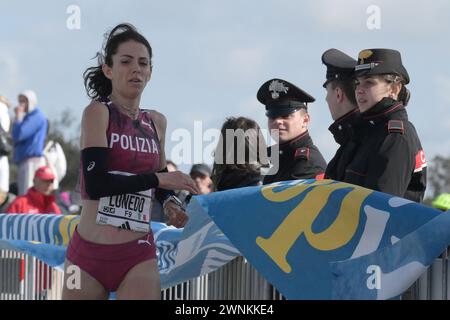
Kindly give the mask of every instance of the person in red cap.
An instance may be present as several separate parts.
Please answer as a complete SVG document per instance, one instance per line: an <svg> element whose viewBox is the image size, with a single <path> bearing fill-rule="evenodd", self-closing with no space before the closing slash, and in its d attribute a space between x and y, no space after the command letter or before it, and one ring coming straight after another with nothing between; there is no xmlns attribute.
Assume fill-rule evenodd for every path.
<svg viewBox="0 0 450 320"><path fill-rule="evenodd" d="M41 166L35 173L33 183L33 187L30 188L25 195L16 198L7 209L7 213L16 213L31 214L33 213L48 214L52 213L57 214L61 214L61 210L56 203L55 198L52 193L54 189L53 184L55 176L52 170L47 166Z"/></svg>

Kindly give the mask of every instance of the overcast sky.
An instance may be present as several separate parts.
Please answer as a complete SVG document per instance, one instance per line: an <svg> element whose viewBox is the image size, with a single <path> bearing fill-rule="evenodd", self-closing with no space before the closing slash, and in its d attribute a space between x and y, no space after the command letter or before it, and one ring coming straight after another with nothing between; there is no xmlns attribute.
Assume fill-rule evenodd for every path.
<svg viewBox="0 0 450 320"><path fill-rule="evenodd" d="M131 22L148 38L154 50L153 75L143 95L142 107L157 109L168 117L168 140L166 152L170 158L177 141L172 135L178 128L194 133L194 121L201 121L202 129L219 128L227 116L248 116L257 121L263 128L267 128L264 108L256 99L256 93L262 82L277 77L292 82L316 97L316 102L310 105L312 120L310 131L313 139L328 161L336 151L336 144L327 129L331 122L322 85L325 75L325 68L321 63L321 53L330 48L339 48L355 58L360 50L368 48L394 48L402 53L403 62L411 77L410 89L412 97L407 108L410 119L416 127L429 160L437 154L450 156L450 117L448 113L450 101L450 0L425 1L325 0L303 1L286 0L268 1L255 0L127 1L46 1L0 0L0 92L15 103L19 92L30 88L37 92L40 107L50 119L55 119L63 109L71 108L77 121L70 134L75 134L83 109L89 102L83 86L82 72L96 62L92 59L101 46L104 33L120 22ZM374 16L370 5L380 9L380 29L369 29L366 22ZM66 13L71 4L80 9L80 28L73 24L73 11ZM193 141L201 141L203 137L192 135ZM203 150L210 142L204 141ZM211 163L211 158L203 160Z"/></svg>

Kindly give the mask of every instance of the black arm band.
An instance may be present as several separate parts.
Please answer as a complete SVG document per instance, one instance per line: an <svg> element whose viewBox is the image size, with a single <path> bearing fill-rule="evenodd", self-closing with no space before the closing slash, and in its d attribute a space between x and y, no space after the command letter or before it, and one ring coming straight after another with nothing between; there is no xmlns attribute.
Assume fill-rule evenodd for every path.
<svg viewBox="0 0 450 320"><path fill-rule="evenodd" d="M91 148L86 148L81 151L81 157L85 189L91 199L96 200L103 197L136 192L142 191L157 187L159 183L158 179L155 173L148 173L132 175L128 176L124 175L108 173L107 168L107 161L109 150L109 148L103 147L89 147Z"/></svg>
<svg viewBox="0 0 450 320"><path fill-rule="evenodd" d="M157 188L155 192L155 196L158 201L163 205L164 201L172 195L175 195L175 193L173 190L169 190L158 188ZM168 170L166 166L165 168L157 172L161 173L168 172Z"/></svg>

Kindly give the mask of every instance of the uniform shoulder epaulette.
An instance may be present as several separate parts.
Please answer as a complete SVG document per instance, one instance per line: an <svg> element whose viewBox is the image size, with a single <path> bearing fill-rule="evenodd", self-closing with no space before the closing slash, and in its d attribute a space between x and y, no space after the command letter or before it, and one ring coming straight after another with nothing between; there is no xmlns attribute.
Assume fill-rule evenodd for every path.
<svg viewBox="0 0 450 320"><path fill-rule="evenodd" d="M309 160L310 154L310 149L307 147L300 147L302 148L297 148L294 155L295 159L302 159Z"/></svg>
<svg viewBox="0 0 450 320"><path fill-rule="evenodd" d="M399 133L404 134L404 124L402 120L389 120L388 123L388 132L391 133Z"/></svg>

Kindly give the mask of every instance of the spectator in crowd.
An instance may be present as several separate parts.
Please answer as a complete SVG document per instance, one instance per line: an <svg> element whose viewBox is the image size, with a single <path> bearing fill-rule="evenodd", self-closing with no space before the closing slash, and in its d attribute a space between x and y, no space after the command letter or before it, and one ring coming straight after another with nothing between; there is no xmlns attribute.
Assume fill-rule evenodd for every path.
<svg viewBox="0 0 450 320"><path fill-rule="evenodd" d="M28 190L27 194L16 198L7 209L7 213L20 213L29 214L33 213L48 214L50 213L61 214L61 210L56 203L53 193L53 184L55 176L52 170L46 166L41 166L35 173L33 181L33 186Z"/></svg>
<svg viewBox="0 0 450 320"><path fill-rule="evenodd" d="M43 151L45 159L45 165L50 167L55 174L54 189L57 190L59 189L59 184L65 176L67 171L67 161L65 156L64 151L60 143L52 139L48 139ZM50 129L50 124L48 123L47 136L48 138L49 127Z"/></svg>
<svg viewBox="0 0 450 320"><path fill-rule="evenodd" d="M9 150L0 150L0 192L9 192L9 168L8 157L7 157ZM8 134L10 127L10 119L8 111L10 104L8 100L3 96L0 95L0 130L2 135L1 139L7 139ZM5 141L8 145L10 147L9 141Z"/></svg>
<svg viewBox="0 0 450 320"><path fill-rule="evenodd" d="M26 195L19 196L11 203L7 210L7 213L38 214L61 214L61 210L56 203L55 198L52 194L54 190L53 185L55 178L53 171L48 166L42 166L34 173L33 186L28 191ZM47 292L52 286L52 281L50 273L50 267L46 264L38 260L35 272L35 289L41 299L45 299Z"/></svg>
<svg viewBox="0 0 450 320"><path fill-rule="evenodd" d="M43 152L48 123L46 118L37 105L37 98L35 92L27 89L18 96L19 104L15 109L15 117L12 131L12 135L14 146L14 163L18 166L17 177L19 195L24 195L32 185L34 172L40 167L46 164Z"/></svg>
<svg viewBox="0 0 450 320"><path fill-rule="evenodd" d="M267 156L267 145L261 133L259 125L253 120L245 117L231 117L226 119L222 127L220 139L217 147L214 153L214 161L212 173L212 179L215 191L222 191L237 188L261 185L263 178L261 173L261 169L269 166L269 160ZM251 299L260 299L268 296L271 287L257 270L253 266L247 268ZM217 286L221 286L226 287L228 283L239 283L241 276L235 273L230 273L226 279L221 274L221 270L208 274L208 282L213 283ZM239 257L234 260L243 265L249 263L243 257ZM263 290L261 290L260 284L265 284ZM228 265L229 269L233 262ZM231 295L230 299L236 298Z"/></svg>
<svg viewBox="0 0 450 320"><path fill-rule="evenodd" d="M212 192L213 186L211 178L211 170L209 166L205 164L201 163L203 164L194 164L190 170L190 174L191 178L195 181L197 187L200 192L200 194L207 194L211 192Z"/></svg>
<svg viewBox="0 0 450 320"><path fill-rule="evenodd" d="M56 203L61 210L61 213L69 215L78 214L80 213L80 206L73 201L71 192L67 191L65 191L55 190L54 194ZM55 173L55 181L57 176Z"/></svg>
<svg viewBox="0 0 450 320"><path fill-rule="evenodd" d="M254 186L262 184L261 168L268 166L267 147L259 126L255 121L244 117L229 117L222 126L220 140L215 152L215 161L213 167L212 179L215 189L219 191L248 186ZM227 135L228 130L232 130L233 135ZM242 134L237 131L240 129ZM232 137L235 139L228 139ZM237 154L240 152L244 154Z"/></svg>
<svg viewBox="0 0 450 320"><path fill-rule="evenodd" d="M432 201L432 203L431 203L434 208L444 211L450 210L450 193L444 193L442 194L441 194Z"/></svg>

